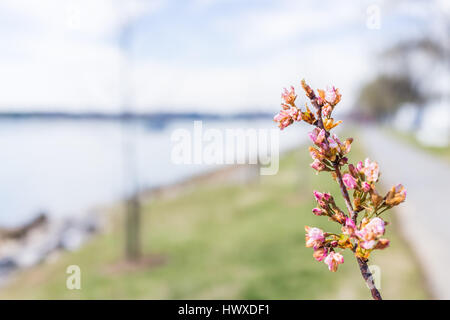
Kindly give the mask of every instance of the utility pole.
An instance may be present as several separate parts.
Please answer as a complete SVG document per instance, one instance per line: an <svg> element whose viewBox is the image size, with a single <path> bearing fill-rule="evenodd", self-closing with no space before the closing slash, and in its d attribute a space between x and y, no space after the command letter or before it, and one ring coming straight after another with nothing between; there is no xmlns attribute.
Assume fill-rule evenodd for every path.
<svg viewBox="0 0 450 320"><path fill-rule="evenodd" d="M131 262L135 262L139 260L141 256L140 221L141 223L141 209L139 195L139 187L136 138L137 130L132 114L131 106L132 102L131 98L132 94L130 76L130 62L132 58L131 51L133 27L133 20L129 18L127 10L123 10L127 16L125 18L119 32L119 47L123 57L120 61L119 79L121 106L122 145L123 169L123 174L125 189L125 221L125 259Z"/></svg>

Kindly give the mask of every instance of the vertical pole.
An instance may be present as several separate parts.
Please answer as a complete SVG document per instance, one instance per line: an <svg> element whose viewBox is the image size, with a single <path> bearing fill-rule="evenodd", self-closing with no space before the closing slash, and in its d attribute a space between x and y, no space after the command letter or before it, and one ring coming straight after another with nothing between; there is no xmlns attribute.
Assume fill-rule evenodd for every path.
<svg viewBox="0 0 450 320"><path fill-rule="evenodd" d="M122 153L124 165L124 171L125 193L126 197L125 206L125 257L128 261L135 262L139 260L141 256L140 237L140 220L141 210L139 196L139 189L138 172L136 154L136 130L130 108L131 100L129 74L129 64L132 29L132 25L131 20L126 17L123 26L120 31L119 42L119 46L123 55L120 65L119 76L119 83L121 87L121 103L122 113L121 117L122 125Z"/></svg>

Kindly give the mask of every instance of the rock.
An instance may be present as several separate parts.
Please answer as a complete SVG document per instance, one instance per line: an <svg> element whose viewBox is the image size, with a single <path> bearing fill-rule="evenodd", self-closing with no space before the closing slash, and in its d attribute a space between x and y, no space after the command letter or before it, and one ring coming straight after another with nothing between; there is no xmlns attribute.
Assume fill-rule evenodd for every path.
<svg viewBox="0 0 450 320"><path fill-rule="evenodd" d="M84 216L78 216L63 220L48 220L46 215L40 215L35 219L29 223L19 228L11 229L2 229L0 235L3 241L0 244L0 284L4 283L13 271L32 267L43 262L50 256L60 250L68 250L72 251L77 249L99 230L100 226L99 221L99 217L95 214L89 214Z"/></svg>
<svg viewBox="0 0 450 320"><path fill-rule="evenodd" d="M27 234L33 230L33 229L41 227L47 224L48 223L48 219L46 214L44 213L40 213L39 215L28 223L20 227L12 228L1 228L0 231L0 238L5 239L21 239L27 236Z"/></svg>
<svg viewBox="0 0 450 320"><path fill-rule="evenodd" d="M16 262L10 257L0 258L0 277L3 277L18 268L18 266Z"/></svg>

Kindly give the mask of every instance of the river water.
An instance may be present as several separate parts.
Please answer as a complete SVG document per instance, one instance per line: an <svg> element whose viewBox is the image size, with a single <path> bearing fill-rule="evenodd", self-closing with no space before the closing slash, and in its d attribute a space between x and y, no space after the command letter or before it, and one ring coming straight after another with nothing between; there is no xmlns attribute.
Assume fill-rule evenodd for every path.
<svg viewBox="0 0 450 320"><path fill-rule="evenodd" d="M81 120L9 120L1 119L0 124L0 226L13 226L23 223L42 211L51 216L74 215L87 212L92 208L118 201L131 192L136 184L142 189L173 183L193 175L217 168L221 164L176 164L171 156L174 143L171 139L174 130L183 128L190 132L194 131L194 121L174 121L163 127L156 127L142 121L132 121L125 125L117 121ZM213 128L223 132L226 128L237 129L276 129L275 124L270 120L228 121L203 121L203 130ZM286 150L304 140L305 133L300 128L289 128L280 133L280 150ZM130 179L131 175L137 179ZM136 181L135 185L129 181Z"/></svg>

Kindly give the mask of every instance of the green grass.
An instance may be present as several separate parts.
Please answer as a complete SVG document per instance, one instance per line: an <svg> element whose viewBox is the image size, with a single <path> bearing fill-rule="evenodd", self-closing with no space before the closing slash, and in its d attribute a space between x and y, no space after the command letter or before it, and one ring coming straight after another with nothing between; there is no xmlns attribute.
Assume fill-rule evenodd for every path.
<svg viewBox="0 0 450 320"><path fill-rule="evenodd" d="M315 203L312 194L313 189L332 192L338 197L338 188L326 172L316 176L308 166L310 159L305 146L298 150L290 153L281 159L279 173L274 176L263 176L258 183L243 185L225 185L201 184L175 198L145 201L142 228L143 251L147 254L160 255L167 259L164 265L143 267L133 271L110 271L122 260L123 246L123 230L120 222L117 218L108 232L98 236L79 251L72 253L63 253L60 257L21 274L0 294L0 298L80 299L338 299L342 298L359 299L370 299L369 290L365 286L354 258L348 251L345 255L345 262L336 273L328 272L325 263L314 261L311 248L305 248L304 225L316 226L331 231L339 231L338 226L323 217L316 217L310 212ZM396 233L395 222L391 217L386 216L391 223L388 233L392 246L384 251L375 252L372 263L381 267L382 282L381 291L384 297L389 299L418 299L427 298L418 268L406 245ZM66 290L66 267L73 264L79 265L82 273L82 290ZM352 153L359 159L363 156L357 146ZM120 216L116 207L111 215Z"/></svg>
<svg viewBox="0 0 450 320"><path fill-rule="evenodd" d="M435 155L445 160L450 162L450 146L444 147L436 147L423 145L420 141L418 141L414 134L391 129L384 129L388 134L399 140L409 144L414 147L425 151Z"/></svg>

